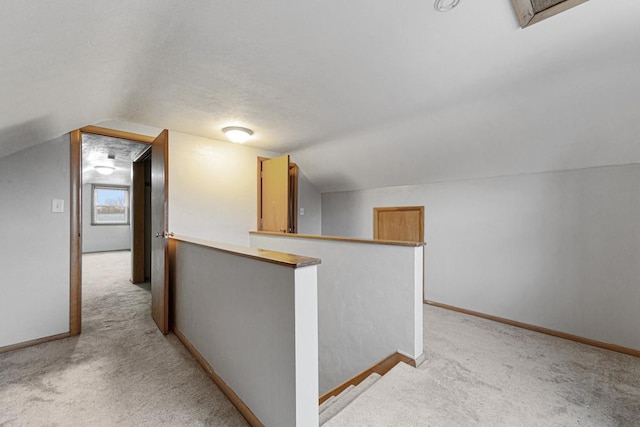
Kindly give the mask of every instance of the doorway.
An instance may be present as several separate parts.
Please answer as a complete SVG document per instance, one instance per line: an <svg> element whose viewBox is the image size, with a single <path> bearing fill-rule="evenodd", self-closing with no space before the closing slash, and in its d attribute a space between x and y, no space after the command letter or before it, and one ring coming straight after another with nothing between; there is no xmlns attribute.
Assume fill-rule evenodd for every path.
<svg viewBox="0 0 640 427"><path fill-rule="evenodd" d="M144 215L144 204L137 206L134 201L145 197L145 175L150 176L150 171L146 174L145 167L149 162L140 161L141 156L147 155L150 145L127 140L86 133L81 135L82 145L82 254L88 253L118 251L131 251L134 241L132 231L136 216L140 214ZM139 166L136 176L138 186L133 188L134 164ZM145 279L145 277L130 277L131 281L135 283ZM139 226L144 230L144 222L140 222Z"/></svg>
<svg viewBox="0 0 640 427"><path fill-rule="evenodd" d="M147 223L151 210L147 202L150 198L145 187L151 174L150 154L154 137L89 126L71 133L71 244L70 289L70 335L80 335L82 322L82 252L97 252L113 250L128 250L137 256L131 256L131 282L140 281L140 275L135 276L133 271L142 271L142 281L149 276L145 275L151 269L148 260L151 251L148 236L152 232ZM166 138L166 131L161 134ZM135 250L142 251L142 256ZM161 192L165 194L164 187Z"/></svg>
<svg viewBox="0 0 640 427"><path fill-rule="evenodd" d="M289 233L298 234L298 166L290 161L290 155L285 155L280 157L271 159L258 156L257 191L257 231L263 231Z"/></svg>

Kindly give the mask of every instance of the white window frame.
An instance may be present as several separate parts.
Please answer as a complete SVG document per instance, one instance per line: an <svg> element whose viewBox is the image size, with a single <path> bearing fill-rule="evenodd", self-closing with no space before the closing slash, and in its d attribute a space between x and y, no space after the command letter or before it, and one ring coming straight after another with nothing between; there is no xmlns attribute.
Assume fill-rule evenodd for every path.
<svg viewBox="0 0 640 427"><path fill-rule="evenodd" d="M91 225L95 226L126 225L130 225L130 187L121 185L96 184L92 184L91 213ZM98 221L96 217L97 201L96 192L99 190L120 190L125 191L125 221Z"/></svg>

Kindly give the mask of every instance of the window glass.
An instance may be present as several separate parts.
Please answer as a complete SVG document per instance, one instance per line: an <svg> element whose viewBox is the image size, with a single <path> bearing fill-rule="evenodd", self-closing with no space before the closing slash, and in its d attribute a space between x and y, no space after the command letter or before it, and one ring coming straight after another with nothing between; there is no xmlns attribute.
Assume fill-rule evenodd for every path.
<svg viewBox="0 0 640 427"><path fill-rule="evenodd" d="M129 224L129 191L128 187L114 187L93 185L93 195L92 224L99 225Z"/></svg>

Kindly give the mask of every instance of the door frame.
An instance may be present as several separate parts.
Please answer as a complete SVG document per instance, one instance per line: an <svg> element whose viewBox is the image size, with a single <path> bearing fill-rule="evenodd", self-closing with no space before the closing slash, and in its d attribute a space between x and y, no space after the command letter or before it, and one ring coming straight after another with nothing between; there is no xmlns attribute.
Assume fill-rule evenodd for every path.
<svg viewBox="0 0 640 427"><path fill-rule="evenodd" d="M82 310L82 200L82 133L99 135L147 144L151 144L155 138L149 136L94 126L87 126L70 132L70 264L70 289L69 322L69 336L75 336L81 333L82 318L81 314Z"/></svg>
<svg viewBox="0 0 640 427"><path fill-rule="evenodd" d="M146 199L146 170L151 167L150 163L151 151L151 145L148 145L132 162L132 188L131 209L132 213L131 226L131 246L132 264L130 281L134 284L145 282L146 276L146 255L150 248L147 248L146 239L146 235L151 232L149 223L149 230L147 230L147 225L145 220L148 208L150 211L151 205L147 206Z"/></svg>

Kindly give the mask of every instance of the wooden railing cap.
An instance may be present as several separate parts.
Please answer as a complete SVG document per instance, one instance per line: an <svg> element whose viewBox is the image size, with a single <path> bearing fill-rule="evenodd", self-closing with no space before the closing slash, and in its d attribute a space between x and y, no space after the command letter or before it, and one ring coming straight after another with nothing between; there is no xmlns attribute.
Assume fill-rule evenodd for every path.
<svg viewBox="0 0 640 427"><path fill-rule="evenodd" d="M321 260L317 258L302 256L269 250L246 247L210 241L191 237L174 235L170 239L202 246L210 249L248 258L280 265L292 268L299 268L321 264Z"/></svg>
<svg viewBox="0 0 640 427"><path fill-rule="evenodd" d="M392 240L378 240L370 239L350 238L331 236L310 235L261 231L250 231L250 234L265 235L270 235L288 237L310 239L325 240L358 243L385 245L416 247L425 246L425 242L396 241Z"/></svg>

